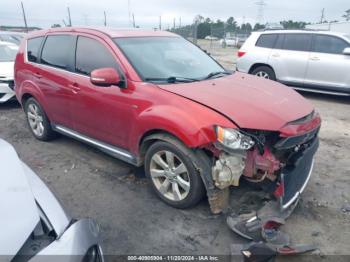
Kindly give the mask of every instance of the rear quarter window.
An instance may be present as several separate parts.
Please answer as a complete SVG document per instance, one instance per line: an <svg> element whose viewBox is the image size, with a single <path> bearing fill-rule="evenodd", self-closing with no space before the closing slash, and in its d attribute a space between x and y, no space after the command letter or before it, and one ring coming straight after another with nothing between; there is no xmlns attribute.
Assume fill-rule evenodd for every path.
<svg viewBox="0 0 350 262"><path fill-rule="evenodd" d="M32 38L27 40L27 60L31 62L37 62L38 60L39 53L40 47L44 37L35 37L37 38Z"/></svg>
<svg viewBox="0 0 350 262"><path fill-rule="evenodd" d="M273 48L275 44L277 37L277 35L275 34L262 34L258 39L256 43L256 46L266 48Z"/></svg>

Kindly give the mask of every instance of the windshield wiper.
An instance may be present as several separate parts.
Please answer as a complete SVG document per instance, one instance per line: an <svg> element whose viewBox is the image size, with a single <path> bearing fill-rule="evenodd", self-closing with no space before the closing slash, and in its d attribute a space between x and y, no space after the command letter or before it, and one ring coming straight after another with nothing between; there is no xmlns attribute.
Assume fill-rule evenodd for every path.
<svg viewBox="0 0 350 262"><path fill-rule="evenodd" d="M180 82L183 83L187 83L192 82L199 81L199 79L191 78L182 77L174 76L170 76L172 77L164 78L155 78L151 77L149 78L145 78L146 81L161 81L169 83L176 83Z"/></svg>
<svg viewBox="0 0 350 262"><path fill-rule="evenodd" d="M219 75L230 75L231 73L232 72L222 71L218 71L216 72L212 72L208 74L205 78L202 79L206 80L204 79L209 79Z"/></svg>

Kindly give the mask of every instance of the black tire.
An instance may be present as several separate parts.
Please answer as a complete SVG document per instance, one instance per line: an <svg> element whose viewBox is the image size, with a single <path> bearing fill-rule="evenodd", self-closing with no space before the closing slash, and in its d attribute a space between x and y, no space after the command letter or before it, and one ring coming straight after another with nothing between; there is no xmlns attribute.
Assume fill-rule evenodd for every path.
<svg viewBox="0 0 350 262"><path fill-rule="evenodd" d="M50 122L45 112L41 106L35 98L32 97L27 100L26 101L24 105L24 109L26 116L27 123L31 132L36 139L43 141L48 141L53 139L56 135L56 133L52 130ZM43 130L40 134L36 133L31 125L28 112L33 105L37 110L38 114L41 116L42 120L42 124Z"/></svg>
<svg viewBox="0 0 350 262"><path fill-rule="evenodd" d="M158 197L171 206L182 209L192 207L196 205L204 197L206 192L201 176L193 163L196 161L195 156L192 151L181 143L176 140L172 140L175 142L171 143L163 141L158 141L152 144L149 148L146 153L145 160L145 171L146 175L149 179L152 187ZM154 155L163 151L167 151L173 153L185 166L187 170L186 176L189 178L189 190L186 197L181 200L172 200L163 195L158 189L151 175L151 160ZM174 186L172 181L169 187Z"/></svg>
<svg viewBox="0 0 350 262"><path fill-rule="evenodd" d="M267 66L260 66L256 68L250 73L253 75L254 75L262 77L260 74L261 73L265 74L269 77L264 77L271 80L276 80L276 76L274 70L271 68Z"/></svg>

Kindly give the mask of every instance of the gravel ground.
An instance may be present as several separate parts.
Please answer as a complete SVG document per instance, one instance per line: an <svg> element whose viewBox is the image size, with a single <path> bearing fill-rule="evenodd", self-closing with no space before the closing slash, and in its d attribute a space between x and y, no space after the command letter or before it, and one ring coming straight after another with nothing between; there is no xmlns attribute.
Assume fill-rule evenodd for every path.
<svg viewBox="0 0 350 262"><path fill-rule="evenodd" d="M246 243L230 231L226 225L224 216L214 216L210 214L208 205L205 200L198 206L189 210L176 210L161 202L151 190L146 179L140 172L135 173L132 167L80 142L62 136L49 143L41 142L34 139L25 122L24 114L17 103L0 104L0 137L13 144L22 160L28 164L47 184L56 194L68 211L76 218L93 217L101 224L105 253L110 254L214 254L229 255L231 244ZM314 172L298 206L283 230L289 233L292 239L301 243L314 243L320 248L312 258L336 258L327 255L350 255L349 245L350 241L350 164L349 160L350 150L350 98L302 93L313 103L323 118L322 128L320 134L320 148L316 156ZM231 48L221 49L212 47L207 50L227 67L234 68L235 50ZM234 190L231 201L235 202L245 190ZM300 259L281 259L281 261L309 261L310 255ZM337 261L350 261L343 257L337 257Z"/></svg>

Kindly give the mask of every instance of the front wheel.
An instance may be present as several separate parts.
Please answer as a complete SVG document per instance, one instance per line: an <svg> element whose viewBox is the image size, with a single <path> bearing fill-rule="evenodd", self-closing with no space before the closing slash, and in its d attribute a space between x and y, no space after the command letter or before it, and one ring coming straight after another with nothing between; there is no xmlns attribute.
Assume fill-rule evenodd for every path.
<svg viewBox="0 0 350 262"><path fill-rule="evenodd" d="M163 201L172 206L178 208L188 208L197 204L203 197L205 193L205 189L199 173L195 167L193 157L189 149L184 146L177 146L177 145L162 141L158 141L151 145L146 154L145 163L145 173L150 178L152 187L156 193Z"/></svg>
<svg viewBox="0 0 350 262"><path fill-rule="evenodd" d="M277 80L276 79L275 73L273 69L267 66L260 66L253 70L251 74L260 77L267 79L273 80Z"/></svg>

